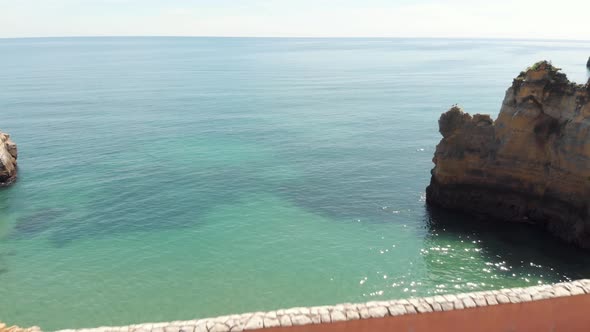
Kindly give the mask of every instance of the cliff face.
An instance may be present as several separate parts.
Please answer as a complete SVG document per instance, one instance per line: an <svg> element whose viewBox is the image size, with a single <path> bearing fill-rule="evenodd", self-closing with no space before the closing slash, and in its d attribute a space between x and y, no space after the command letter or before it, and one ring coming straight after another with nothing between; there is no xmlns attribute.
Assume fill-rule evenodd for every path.
<svg viewBox="0 0 590 332"><path fill-rule="evenodd" d="M10 136L7 134L0 132L0 186L9 184L13 182L16 178L17 172L17 148L15 143L11 141Z"/></svg>
<svg viewBox="0 0 590 332"><path fill-rule="evenodd" d="M485 215L504 220L539 224L566 241L590 248L590 143L590 81L585 85L577 85L568 81L567 77L547 62L540 62L519 75L507 91L498 118L494 121L487 115L470 115L455 106L441 116L439 126L443 138L436 149L431 181L427 191L427 202L441 207Z"/></svg>

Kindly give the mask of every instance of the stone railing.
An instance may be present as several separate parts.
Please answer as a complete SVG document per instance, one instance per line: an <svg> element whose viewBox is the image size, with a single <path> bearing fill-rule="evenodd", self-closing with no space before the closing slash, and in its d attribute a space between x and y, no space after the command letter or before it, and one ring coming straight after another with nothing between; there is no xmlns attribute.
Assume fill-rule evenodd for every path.
<svg viewBox="0 0 590 332"><path fill-rule="evenodd" d="M323 331L326 326L341 324L342 329L327 329L331 330L347 330L351 331L360 329L362 324L378 323L382 326L404 320L408 322L409 317L418 322L427 318L429 314L452 312L456 314L470 310L477 310L469 314L477 313L497 316L500 315L530 319L532 323L541 322L543 317L526 317L529 313L556 312L556 308L569 312L574 305L579 306L590 304L590 296L578 297L578 295L590 294L590 279L550 285L543 285L530 287L494 290L452 295L439 295L431 297L327 306L295 308L268 312L258 312L186 321L177 321L162 323L149 323L119 327L103 327L90 329L62 330L58 332L228 332L264 329L273 330L282 330L287 329L301 331ZM493 311L494 308L511 304L520 304L515 307L523 312L515 312L513 308L502 311ZM583 308L583 317L589 316ZM364 326L362 329L375 330L370 327ZM588 317L584 324L590 323L590 317ZM577 316L571 316L575 320Z"/></svg>

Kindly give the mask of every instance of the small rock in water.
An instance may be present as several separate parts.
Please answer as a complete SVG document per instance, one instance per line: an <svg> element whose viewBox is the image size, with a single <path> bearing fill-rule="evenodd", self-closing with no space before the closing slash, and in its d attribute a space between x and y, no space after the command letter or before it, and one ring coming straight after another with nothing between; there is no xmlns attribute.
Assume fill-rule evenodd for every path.
<svg viewBox="0 0 590 332"><path fill-rule="evenodd" d="M16 144L10 139L10 135L0 132L0 186L12 184L16 178L17 174L17 158L18 156Z"/></svg>

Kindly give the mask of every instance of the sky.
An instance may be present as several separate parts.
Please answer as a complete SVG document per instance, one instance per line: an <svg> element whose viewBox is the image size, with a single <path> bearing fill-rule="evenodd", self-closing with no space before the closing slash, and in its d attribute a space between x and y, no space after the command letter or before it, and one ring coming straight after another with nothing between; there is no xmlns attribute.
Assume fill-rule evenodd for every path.
<svg viewBox="0 0 590 332"><path fill-rule="evenodd" d="M590 0L483 0L321 0L0 0L0 38L23 37L72 36L237 36L260 37L431 37L454 38L506 38L590 40Z"/></svg>

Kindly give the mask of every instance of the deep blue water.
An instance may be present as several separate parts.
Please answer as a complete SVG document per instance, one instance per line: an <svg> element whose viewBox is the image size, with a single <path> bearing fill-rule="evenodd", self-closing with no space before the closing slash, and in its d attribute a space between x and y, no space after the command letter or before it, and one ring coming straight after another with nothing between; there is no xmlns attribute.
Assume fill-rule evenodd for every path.
<svg viewBox="0 0 590 332"><path fill-rule="evenodd" d="M427 209L424 200L434 149L440 138L436 122L441 113L457 102L468 112L498 114L505 91L519 72L538 60L549 59L580 84L589 78L584 65L590 53L590 42L409 39L126 38L51 38L43 39L0 39L0 129L11 134L19 148L19 180L14 186L0 191L0 320L22 325L39 325L47 329L183 319L294 306L364 301L552 282L590 276L590 257L530 227L477 221L463 216Z"/></svg>

